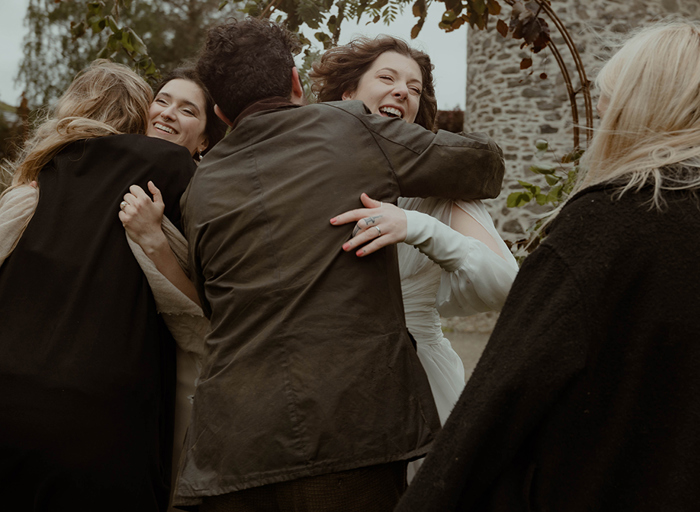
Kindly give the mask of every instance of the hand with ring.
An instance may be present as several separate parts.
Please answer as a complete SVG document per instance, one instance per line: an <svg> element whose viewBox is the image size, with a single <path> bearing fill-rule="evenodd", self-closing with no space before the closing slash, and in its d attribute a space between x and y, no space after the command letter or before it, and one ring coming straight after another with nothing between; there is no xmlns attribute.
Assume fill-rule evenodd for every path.
<svg viewBox="0 0 700 512"><path fill-rule="evenodd" d="M120 204L119 218L131 239L142 247L146 253L168 243L162 231L161 224L165 207L160 190L149 180L148 185L149 190L153 196L153 200L140 186L132 185Z"/></svg>
<svg viewBox="0 0 700 512"><path fill-rule="evenodd" d="M352 234L352 238L341 247L347 252L356 249L356 255L360 257L370 254L385 246L405 241L407 223L406 216L403 210L392 204L384 203L371 199L368 195L363 193L360 198L365 208L352 210L339 215L330 220L331 224L338 226L353 222L357 222Z"/></svg>

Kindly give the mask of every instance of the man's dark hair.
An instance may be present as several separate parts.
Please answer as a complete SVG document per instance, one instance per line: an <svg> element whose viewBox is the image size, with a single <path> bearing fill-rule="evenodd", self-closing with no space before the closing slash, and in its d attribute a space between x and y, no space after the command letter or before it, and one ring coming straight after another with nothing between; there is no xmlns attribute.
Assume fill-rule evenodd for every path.
<svg viewBox="0 0 700 512"><path fill-rule="evenodd" d="M276 96L290 98L292 91L291 73L294 66L293 53L297 53L300 47L295 37L283 27L271 21L251 18L240 21L234 20L210 29L204 47L200 53L197 65L197 72L213 97L215 102L231 122L249 105L262 99Z"/></svg>

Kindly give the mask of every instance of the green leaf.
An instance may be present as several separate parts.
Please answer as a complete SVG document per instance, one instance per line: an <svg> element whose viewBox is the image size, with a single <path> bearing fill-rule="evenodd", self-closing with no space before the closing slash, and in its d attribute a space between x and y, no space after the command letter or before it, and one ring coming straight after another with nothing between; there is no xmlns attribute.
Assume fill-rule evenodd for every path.
<svg viewBox="0 0 700 512"><path fill-rule="evenodd" d="M330 42L331 40L330 36L327 34L323 32L315 32L314 35L315 39L325 44L326 42Z"/></svg>
<svg viewBox="0 0 700 512"><path fill-rule="evenodd" d="M547 195L547 202L552 203L556 203L562 201L562 195L563 189L562 185L558 185L558 186L551 189Z"/></svg>
<svg viewBox="0 0 700 512"><path fill-rule="evenodd" d="M457 17L455 13L452 11L447 11L443 14L442 18L442 22L446 24L451 24L455 21Z"/></svg>
<svg viewBox="0 0 700 512"><path fill-rule="evenodd" d="M87 3L88 13L94 15L100 15L102 10L102 8L106 5L101 1L97 2L89 2Z"/></svg>
<svg viewBox="0 0 700 512"><path fill-rule="evenodd" d="M531 166L530 165L530 169L533 173L546 175L547 174L553 174L556 170L555 166L541 165L536 164Z"/></svg>
<svg viewBox="0 0 700 512"><path fill-rule="evenodd" d="M508 195L507 202L507 206L511 208L518 207L528 203L532 199L532 195L526 192L514 192Z"/></svg>
<svg viewBox="0 0 700 512"><path fill-rule="evenodd" d="M228 6L229 1L227 0L223 0L219 3L218 10L222 10L227 4Z"/></svg>
<svg viewBox="0 0 700 512"><path fill-rule="evenodd" d="M481 16L487 12L487 8L486 4L484 0L467 0L467 3L471 11L475 13L479 16Z"/></svg>
<svg viewBox="0 0 700 512"><path fill-rule="evenodd" d="M562 163L569 163L578 161L584 153L584 150L578 149L576 149L562 157Z"/></svg>
<svg viewBox="0 0 700 512"><path fill-rule="evenodd" d="M122 33L116 34L111 34L107 41L106 46L108 48L113 52L118 51L122 46L121 38L122 40Z"/></svg>
<svg viewBox="0 0 700 512"><path fill-rule="evenodd" d="M91 16L87 21L94 34L99 33L105 28L106 22L104 18L97 16Z"/></svg>
<svg viewBox="0 0 700 512"><path fill-rule="evenodd" d="M108 26L109 26L110 30L114 33L120 32L121 30L116 23L116 22L112 16L108 16L105 18Z"/></svg>
<svg viewBox="0 0 700 512"><path fill-rule="evenodd" d="M535 196L536 201L539 205L544 206L547 202L547 195L540 193Z"/></svg>
<svg viewBox="0 0 700 512"><path fill-rule="evenodd" d="M140 54L147 55L148 52L147 47L141 39L133 30L129 28L126 31L128 35L128 40L130 45L135 53Z"/></svg>
<svg viewBox="0 0 700 512"><path fill-rule="evenodd" d="M518 183L522 186L533 195L539 194L541 192L541 188L540 187L518 179Z"/></svg>
<svg viewBox="0 0 700 512"><path fill-rule="evenodd" d="M549 185L552 186L556 185L561 179L561 178L552 174L546 174L545 177L546 180Z"/></svg>

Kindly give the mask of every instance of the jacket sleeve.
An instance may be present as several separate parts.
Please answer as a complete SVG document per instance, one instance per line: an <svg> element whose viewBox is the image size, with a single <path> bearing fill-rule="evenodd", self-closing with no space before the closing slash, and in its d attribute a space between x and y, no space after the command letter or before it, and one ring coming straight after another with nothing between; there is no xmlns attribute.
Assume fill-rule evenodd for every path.
<svg viewBox="0 0 700 512"><path fill-rule="evenodd" d="M587 314L580 290L568 266L548 247L542 246L526 259L515 281L495 329L475 370L415 479L409 487L396 510L400 512L470 510L514 459L530 435L558 400L565 388L584 369L587 353Z"/></svg>
<svg viewBox="0 0 700 512"><path fill-rule="evenodd" d="M373 135L393 170L400 189L400 195L404 197L436 197L465 200L491 198L499 195L505 168L503 154L499 146L484 133L456 134L440 130L434 133L420 126L395 119L387 119L376 115L366 114L361 118Z"/></svg>
<svg viewBox="0 0 700 512"><path fill-rule="evenodd" d="M495 310L500 312L519 268L509 252L506 260L496 254L482 242L472 237L463 235L429 215L411 210L406 210L407 222L407 234L405 242L414 246L443 269L440 288L435 304L442 316L464 316L483 311Z"/></svg>

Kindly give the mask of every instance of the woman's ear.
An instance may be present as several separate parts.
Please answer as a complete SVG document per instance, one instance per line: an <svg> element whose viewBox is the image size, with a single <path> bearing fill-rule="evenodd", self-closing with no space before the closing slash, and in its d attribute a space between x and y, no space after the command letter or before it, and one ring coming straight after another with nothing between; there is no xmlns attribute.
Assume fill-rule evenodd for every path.
<svg viewBox="0 0 700 512"><path fill-rule="evenodd" d="M350 100L354 99L355 93L346 91L347 92L344 92L341 98L343 99L341 100Z"/></svg>
<svg viewBox="0 0 700 512"><path fill-rule="evenodd" d="M198 146L197 149L198 152L201 153L206 150L209 146L208 137L204 136L204 137Z"/></svg>

